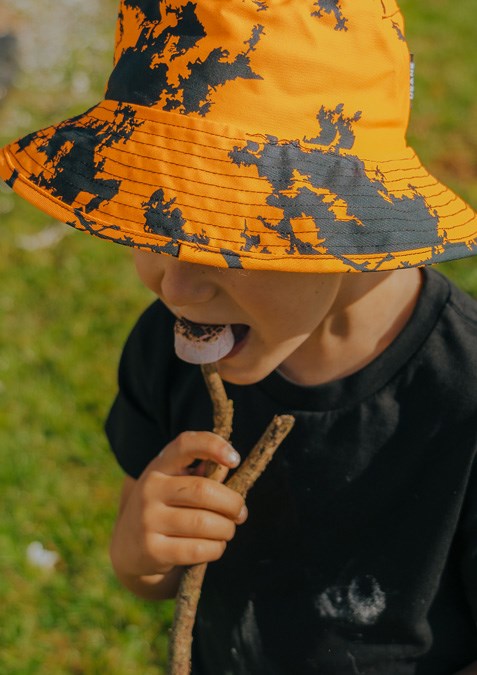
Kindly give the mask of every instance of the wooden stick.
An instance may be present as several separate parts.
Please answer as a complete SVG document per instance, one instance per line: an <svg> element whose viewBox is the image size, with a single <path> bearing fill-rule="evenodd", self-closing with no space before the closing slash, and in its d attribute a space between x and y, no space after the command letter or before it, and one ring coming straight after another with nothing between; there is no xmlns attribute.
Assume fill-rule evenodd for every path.
<svg viewBox="0 0 477 675"><path fill-rule="evenodd" d="M169 650L169 675L189 675L191 666L192 633L203 581L208 563L204 563L187 567L182 577L176 601L176 608L173 627L171 632ZM226 484L244 497L271 460L276 450L294 425L294 419L291 415L275 416L249 455ZM215 364L208 364L201 367L213 402L214 414L214 431L228 440L231 434L233 409L231 400L227 400L226 394ZM218 465L211 462L208 475L213 479L217 474Z"/></svg>
<svg viewBox="0 0 477 675"><path fill-rule="evenodd" d="M233 401L227 399L227 395L221 378L218 372L216 364L202 364L201 367L204 379L212 401L213 407L214 432L227 440L229 439L232 431L233 407Z"/></svg>
<svg viewBox="0 0 477 675"><path fill-rule="evenodd" d="M213 417L214 423L213 432L228 441L232 432L233 410L233 401L227 398L226 392L215 363L209 364L201 364L202 373L213 404ZM220 466L214 462L208 461L206 464L205 476L217 481L217 476Z"/></svg>
<svg viewBox="0 0 477 675"><path fill-rule="evenodd" d="M263 472L279 446L291 430L296 419L290 415L283 415L279 416L275 416L251 452L238 469L225 484L245 497L250 489Z"/></svg>
<svg viewBox="0 0 477 675"><path fill-rule="evenodd" d="M182 576L177 596L173 626L170 634L168 671L170 675L189 675L191 666L192 633L203 581L208 563L187 566ZM228 441L232 432L233 402L227 398L223 383L218 373L216 363L202 364L201 368L213 406L214 432ZM210 460L206 465L205 475L213 480L217 480L220 466Z"/></svg>

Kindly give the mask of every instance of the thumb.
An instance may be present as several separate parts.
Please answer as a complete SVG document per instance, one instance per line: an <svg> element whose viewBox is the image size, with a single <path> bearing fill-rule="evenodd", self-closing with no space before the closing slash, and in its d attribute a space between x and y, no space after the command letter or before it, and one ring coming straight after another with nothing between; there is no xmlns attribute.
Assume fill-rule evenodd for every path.
<svg viewBox="0 0 477 675"><path fill-rule="evenodd" d="M165 446L159 454L151 463L149 468L170 475L191 475L190 465L197 460L216 463L228 469L237 467L240 462L240 457L228 442L216 434L206 431L185 431L178 435L175 439ZM200 475L204 473L203 464L199 464L197 473ZM219 476L222 481L225 477L227 470L224 474Z"/></svg>

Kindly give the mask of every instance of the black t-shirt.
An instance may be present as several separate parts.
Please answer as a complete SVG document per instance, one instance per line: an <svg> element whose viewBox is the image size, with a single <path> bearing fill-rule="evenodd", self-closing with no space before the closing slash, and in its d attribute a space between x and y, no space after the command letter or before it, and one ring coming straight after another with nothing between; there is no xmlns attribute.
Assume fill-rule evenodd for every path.
<svg viewBox="0 0 477 675"><path fill-rule="evenodd" d="M358 372L339 381L307 387L291 383L275 372L254 386L225 385L235 408L232 442L243 458L255 443L275 413L292 413L296 418L296 425L248 496L249 518L237 531L221 560L209 565L200 601L193 648L193 669L197 675L448 675L477 659L477 473L474 465L477 443L477 304L434 270L425 270L422 292L411 319L396 340L378 358ZM116 458L127 473L136 478L162 447L183 430L212 429L212 408L199 368L180 361L173 352L173 316L157 301L141 317L126 343L119 370L119 393L107 422L107 433Z"/></svg>

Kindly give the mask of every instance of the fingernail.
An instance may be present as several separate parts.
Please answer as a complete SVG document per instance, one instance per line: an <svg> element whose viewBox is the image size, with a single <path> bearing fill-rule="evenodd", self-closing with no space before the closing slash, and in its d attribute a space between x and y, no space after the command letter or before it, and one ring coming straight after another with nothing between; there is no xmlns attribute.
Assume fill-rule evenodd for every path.
<svg viewBox="0 0 477 675"><path fill-rule="evenodd" d="M240 524L244 523L248 516L248 510L245 504L244 504L240 512L237 520L239 524Z"/></svg>
<svg viewBox="0 0 477 675"><path fill-rule="evenodd" d="M233 466L237 466L240 462L241 459L239 453L234 450L230 451L229 450L228 457L229 461Z"/></svg>

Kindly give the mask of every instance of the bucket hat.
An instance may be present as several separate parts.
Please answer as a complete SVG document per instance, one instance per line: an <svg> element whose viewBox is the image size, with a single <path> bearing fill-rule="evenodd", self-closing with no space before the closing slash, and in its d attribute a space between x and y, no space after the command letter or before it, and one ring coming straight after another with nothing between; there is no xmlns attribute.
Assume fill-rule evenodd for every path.
<svg viewBox="0 0 477 675"><path fill-rule="evenodd" d="M394 0L121 0L118 17L114 66L103 100L82 115L28 135L0 150L0 176L18 193L55 218L101 238L203 264L220 267L309 272L373 271L430 264L477 253L477 216L473 209L435 178L425 168L405 141L410 109L410 59L401 12Z"/></svg>

